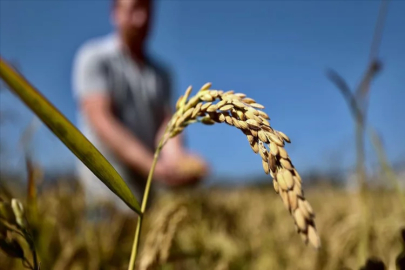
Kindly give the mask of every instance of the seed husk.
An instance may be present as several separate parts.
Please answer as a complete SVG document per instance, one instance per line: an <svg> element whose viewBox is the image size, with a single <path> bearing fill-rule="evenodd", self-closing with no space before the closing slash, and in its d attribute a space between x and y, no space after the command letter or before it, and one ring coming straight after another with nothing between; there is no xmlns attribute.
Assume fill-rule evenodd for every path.
<svg viewBox="0 0 405 270"><path fill-rule="evenodd" d="M175 125L176 127L180 127L181 125L184 121L185 120L184 117L180 116L182 117L180 117L176 120Z"/></svg>
<svg viewBox="0 0 405 270"><path fill-rule="evenodd" d="M184 102L183 106L187 101L187 99L188 99L190 95L192 90L192 86L190 86L186 89L183 101Z"/></svg>
<svg viewBox="0 0 405 270"><path fill-rule="evenodd" d="M248 125L245 121L241 120L237 120L239 121L239 124L242 129L247 129L245 130L249 129L249 126Z"/></svg>
<svg viewBox="0 0 405 270"><path fill-rule="evenodd" d="M277 169L275 157L273 155L269 155L269 166L271 170L271 171L276 172Z"/></svg>
<svg viewBox="0 0 405 270"><path fill-rule="evenodd" d="M246 107L247 106L238 100L232 100L232 104L236 107L240 109L245 109Z"/></svg>
<svg viewBox="0 0 405 270"><path fill-rule="evenodd" d="M266 132L273 133L273 130L270 126L262 125L262 129L266 131Z"/></svg>
<svg viewBox="0 0 405 270"><path fill-rule="evenodd" d="M256 121L252 119L248 119L247 121L246 119L246 122L250 128L256 130L260 130L260 126L259 125Z"/></svg>
<svg viewBox="0 0 405 270"><path fill-rule="evenodd" d="M256 103L254 99L250 98L243 98L243 100L242 101L247 104L249 104Z"/></svg>
<svg viewBox="0 0 405 270"><path fill-rule="evenodd" d="M244 113L247 119L254 119L255 117L254 113L253 112L248 110L249 111L247 111Z"/></svg>
<svg viewBox="0 0 405 270"><path fill-rule="evenodd" d="M293 168L291 162L287 159L280 158L279 160L281 164L284 168L288 170L292 170Z"/></svg>
<svg viewBox="0 0 405 270"><path fill-rule="evenodd" d="M264 118L262 119L270 120L270 118L266 113L262 111L258 111L260 117Z"/></svg>
<svg viewBox="0 0 405 270"><path fill-rule="evenodd" d="M279 189L279 193L281 197L285 207L286 207L287 210L289 210L289 200L288 196L287 191L283 190L284 189ZM278 182L278 183L280 187L280 182Z"/></svg>
<svg viewBox="0 0 405 270"><path fill-rule="evenodd" d="M257 140L256 140L251 144L250 145L252 149L255 153L258 153L259 149Z"/></svg>
<svg viewBox="0 0 405 270"><path fill-rule="evenodd" d="M302 190L301 185L300 185L296 183L295 184L293 190L293 191L298 197L303 198L303 194Z"/></svg>
<svg viewBox="0 0 405 270"><path fill-rule="evenodd" d="M267 162L268 162L268 154L266 150L259 146L260 151L259 152L260 155L262 159L263 160Z"/></svg>
<svg viewBox="0 0 405 270"><path fill-rule="evenodd" d="M279 185L282 190L287 191L288 189L288 187L284 179L283 173L280 170L277 174L277 180Z"/></svg>
<svg viewBox="0 0 405 270"><path fill-rule="evenodd" d="M239 98L245 98L246 96L246 94L242 93L235 93L234 95L238 97Z"/></svg>
<svg viewBox="0 0 405 270"><path fill-rule="evenodd" d="M297 170L294 168L293 171L295 176L299 181L301 184L302 180Z"/></svg>
<svg viewBox="0 0 405 270"><path fill-rule="evenodd" d="M262 105L258 103L251 103L250 106L256 108L260 109L264 109L265 107Z"/></svg>
<svg viewBox="0 0 405 270"><path fill-rule="evenodd" d="M210 102L214 100L214 99L211 95L207 93L207 94L202 95L200 98L202 101Z"/></svg>
<svg viewBox="0 0 405 270"><path fill-rule="evenodd" d="M201 103L201 101L199 97L200 96L195 95L197 96L193 96L187 103L185 107L185 109L188 109L194 107L199 103Z"/></svg>
<svg viewBox="0 0 405 270"><path fill-rule="evenodd" d="M304 200L306 201L303 201L303 204L307 211L310 215L311 216L313 217L314 216L314 212L311 206L308 201Z"/></svg>
<svg viewBox="0 0 405 270"><path fill-rule="evenodd" d="M183 117L186 119L190 117L191 117L192 114L194 110L194 108L192 108L188 109L184 114Z"/></svg>
<svg viewBox="0 0 405 270"><path fill-rule="evenodd" d="M189 125L197 122L197 119L190 119L186 121L183 123L183 125L188 126Z"/></svg>
<svg viewBox="0 0 405 270"><path fill-rule="evenodd" d="M200 91L204 91L209 89L212 85L212 83L209 83L209 82L205 84L201 87Z"/></svg>
<svg viewBox="0 0 405 270"><path fill-rule="evenodd" d="M266 119L262 118L261 121L262 119L262 125L269 126L270 126L270 124Z"/></svg>
<svg viewBox="0 0 405 270"><path fill-rule="evenodd" d="M225 120L225 115L222 113L220 113L218 117L219 120L222 124Z"/></svg>
<svg viewBox="0 0 405 270"><path fill-rule="evenodd" d="M206 111L209 112L215 112L217 110L217 106L214 104L213 104L209 106Z"/></svg>
<svg viewBox="0 0 405 270"><path fill-rule="evenodd" d="M280 131L278 131L278 133L284 140L285 141L289 143L291 143L290 139L287 135Z"/></svg>
<svg viewBox="0 0 405 270"><path fill-rule="evenodd" d="M255 137L258 137L258 131L253 129L250 130L251 134Z"/></svg>
<svg viewBox="0 0 405 270"><path fill-rule="evenodd" d="M230 95L234 93L234 90L230 90L228 91L223 93L222 95L225 96Z"/></svg>
<svg viewBox="0 0 405 270"><path fill-rule="evenodd" d="M226 104L228 102L226 100L222 100L220 101L216 104L218 108L220 108Z"/></svg>
<svg viewBox="0 0 405 270"><path fill-rule="evenodd" d="M239 118L239 120L241 120L245 121L246 119L246 118L243 112L239 110L237 111L236 112L236 113Z"/></svg>
<svg viewBox="0 0 405 270"><path fill-rule="evenodd" d="M288 157L288 155L286 151L283 147L278 147L279 156L284 159L287 159Z"/></svg>
<svg viewBox="0 0 405 270"><path fill-rule="evenodd" d="M252 144L255 139L252 135L247 135L247 138L250 144Z"/></svg>
<svg viewBox="0 0 405 270"><path fill-rule="evenodd" d="M225 118L226 123L230 125L233 125L232 117L228 115L226 115Z"/></svg>
<svg viewBox="0 0 405 270"><path fill-rule="evenodd" d="M279 152L279 148L275 143L271 143L269 144L270 152L273 156L277 156Z"/></svg>
<svg viewBox="0 0 405 270"><path fill-rule="evenodd" d="M308 211L305 205L305 201L301 199L298 202L298 206L301 212L305 218L309 220L311 219L311 215Z"/></svg>
<svg viewBox="0 0 405 270"><path fill-rule="evenodd" d="M233 117L232 116L232 120L233 124L235 127L240 129L241 127L239 124L239 120Z"/></svg>
<svg viewBox="0 0 405 270"><path fill-rule="evenodd" d="M251 107L248 107L247 111L249 111L253 113L254 115L259 116L259 112L255 109Z"/></svg>
<svg viewBox="0 0 405 270"><path fill-rule="evenodd" d="M184 128L180 127L177 127L179 128L175 128L170 134L171 139L172 138L176 136L182 132Z"/></svg>
<svg viewBox="0 0 405 270"><path fill-rule="evenodd" d="M259 130L258 132L258 136L261 141L265 143L269 143L269 141L263 130Z"/></svg>
<svg viewBox="0 0 405 270"><path fill-rule="evenodd" d="M295 211L297 209L298 205L298 200L296 195L293 191L289 191L288 193L290 206L291 210L291 211Z"/></svg>
<svg viewBox="0 0 405 270"><path fill-rule="evenodd" d="M279 186L276 180L271 181L273 182L273 186L276 193L278 194L279 192Z"/></svg>
<svg viewBox="0 0 405 270"><path fill-rule="evenodd" d="M272 133L268 132L267 135L268 135L270 140L275 143L279 146L284 146L284 144L277 136Z"/></svg>
<svg viewBox="0 0 405 270"><path fill-rule="evenodd" d="M282 169L284 179L288 189L292 189L294 185L293 177L290 171L288 170L283 169L283 171Z"/></svg>
<svg viewBox="0 0 405 270"><path fill-rule="evenodd" d="M225 105L219 108L220 111L227 111L233 108L233 105L232 104L229 104Z"/></svg>
<svg viewBox="0 0 405 270"><path fill-rule="evenodd" d="M309 241L314 247L318 249L321 245L319 237L314 227L310 225L309 227L308 225L308 229L307 233Z"/></svg>
<svg viewBox="0 0 405 270"><path fill-rule="evenodd" d="M262 118L258 117L259 116L254 116L254 118L253 118L259 125L263 123L263 122Z"/></svg>
<svg viewBox="0 0 405 270"><path fill-rule="evenodd" d="M269 174L269 166L267 161L262 160L262 162L263 168L266 174Z"/></svg>
<svg viewBox="0 0 405 270"><path fill-rule="evenodd" d="M218 98L218 91L216 90L212 90L208 93L215 99L217 96Z"/></svg>
<svg viewBox="0 0 405 270"><path fill-rule="evenodd" d="M202 105L203 105L202 103L198 103L194 108L192 114L191 113L191 118L195 118L201 110Z"/></svg>
<svg viewBox="0 0 405 270"><path fill-rule="evenodd" d="M211 106L212 102L208 102L204 104L201 106L201 111L206 111L209 106Z"/></svg>
<svg viewBox="0 0 405 270"><path fill-rule="evenodd" d="M294 217L297 224L297 225L301 231L306 231L306 222L303 214L300 209L301 208L297 208L294 212Z"/></svg>
<svg viewBox="0 0 405 270"><path fill-rule="evenodd" d="M215 124L215 120L214 122L210 117L205 116L207 117L203 117L201 120L202 123L206 125L211 125Z"/></svg>
<svg viewBox="0 0 405 270"><path fill-rule="evenodd" d="M180 105L183 99L183 95L181 95L178 99L176 103L176 107L175 105L177 111L178 109L179 111Z"/></svg>

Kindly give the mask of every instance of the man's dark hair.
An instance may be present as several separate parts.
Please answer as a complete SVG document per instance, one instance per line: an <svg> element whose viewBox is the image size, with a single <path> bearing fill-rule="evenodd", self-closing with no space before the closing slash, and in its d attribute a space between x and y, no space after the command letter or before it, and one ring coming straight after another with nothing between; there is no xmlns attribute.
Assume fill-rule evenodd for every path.
<svg viewBox="0 0 405 270"><path fill-rule="evenodd" d="M118 0L110 0L112 1L111 5L112 3L112 8L115 8L117 4ZM142 0L148 2L149 2L150 5L152 1L153 0Z"/></svg>

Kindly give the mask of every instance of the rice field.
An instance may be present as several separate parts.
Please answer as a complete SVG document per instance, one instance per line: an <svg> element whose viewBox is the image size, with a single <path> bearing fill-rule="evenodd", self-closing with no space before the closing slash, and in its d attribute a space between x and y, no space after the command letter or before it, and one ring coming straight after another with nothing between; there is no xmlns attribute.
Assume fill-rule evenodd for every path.
<svg viewBox="0 0 405 270"><path fill-rule="evenodd" d="M151 207L146 215L142 232L140 253L137 262L137 269L211 269L215 270L270 269L358 269L366 262L359 263L357 252L361 234L363 217L361 204L357 195L338 188L326 187L306 188L306 197L310 200L316 214L315 218L322 247L317 251L310 245L305 245L294 227L291 215L285 210L282 200L274 191L273 186L197 189L185 189L163 194ZM99 205L98 209L86 210L85 200L80 185L73 179L66 179L39 189L37 196L37 208L36 215L30 215L29 220L35 237L41 269L90 269L127 269L136 221L135 214L127 214L120 212L111 205ZM397 269L394 262L402 249L401 245L400 230L405 227L405 215L395 192L384 190L373 190L367 192L368 202L368 233L367 257L380 259L389 270ZM20 259L11 259L0 252L0 269L24 269ZM20 188L13 194L26 205L24 198L25 189ZM4 191L1 198L6 198Z"/></svg>

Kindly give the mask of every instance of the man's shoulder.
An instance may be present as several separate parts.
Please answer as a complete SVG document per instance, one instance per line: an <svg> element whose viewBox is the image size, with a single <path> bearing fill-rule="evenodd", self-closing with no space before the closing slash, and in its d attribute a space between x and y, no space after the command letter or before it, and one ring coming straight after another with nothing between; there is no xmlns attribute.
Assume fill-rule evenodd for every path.
<svg viewBox="0 0 405 270"><path fill-rule="evenodd" d="M104 36L96 37L89 39L80 45L76 52L75 57L76 61L83 61L83 59L90 59L95 60L99 59L100 60L105 59L113 55L117 52L117 44L115 36L116 35L110 34Z"/></svg>

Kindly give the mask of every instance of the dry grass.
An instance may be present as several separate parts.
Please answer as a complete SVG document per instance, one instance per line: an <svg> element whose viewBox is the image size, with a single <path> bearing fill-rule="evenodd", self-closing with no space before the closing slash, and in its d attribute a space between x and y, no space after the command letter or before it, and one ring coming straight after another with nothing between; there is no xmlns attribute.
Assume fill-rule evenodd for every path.
<svg viewBox="0 0 405 270"><path fill-rule="evenodd" d="M358 269L356 251L360 235L361 214L357 198L352 194L329 188L307 190L307 196L311 198L314 208L318 214L317 222L322 242L322 246L319 251L306 247L296 236L288 214L281 208L282 202L279 197L272 195L272 186L258 188L218 189L171 193L161 197L146 216L141 244L140 263L147 257L158 258L157 267L149 269L233 269L237 270L248 269L312 269ZM124 216L109 206L103 206L104 218L96 222L85 219L84 199L79 187L72 189L72 182L65 182L38 192L38 224L33 224L38 242L37 246L43 269L126 269L128 262L135 219ZM405 223L394 192L375 191L370 193L370 214L369 255L381 258L390 270L394 270L395 257L400 253L399 230ZM0 251L1 269L23 269L19 260L11 260ZM160 222L159 229L152 227ZM158 229L159 235L152 236ZM324 198L328 198L327 205Z"/></svg>
<svg viewBox="0 0 405 270"><path fill-rule="evenodd" d="M355 252L359 239L359 227L361 216L360 210L356 206L357 200L350 195L340 191L328 190L319 190L309 193L319 214L318 223L320 230L323 245L319 252L306 248L295 236L286 214L280 210L280 200L274 196L269 196L269 189L237 189L228 191L219 190L198 194L192 194L184 195L188 202L189 214L179 227L174 244L180 253L194 255L196 259L183 260L177 264L173 263L174 269L340 269L344 266L356 269L356 256ZM370 226L371 230L369 251L370 256L377 256L393 269L396 255L400 252L399 232L400 227L405 225L400 210L396 205L396 199L390 194L379 193L378 199L372 202L370 206L372 218ZM162 198L160 205L168 205L171 198ZM159 212L158 204L153 213ZM329 198L328 203L324 203L325 197ZM375 199L377 194L372 194Z"/></svg>

